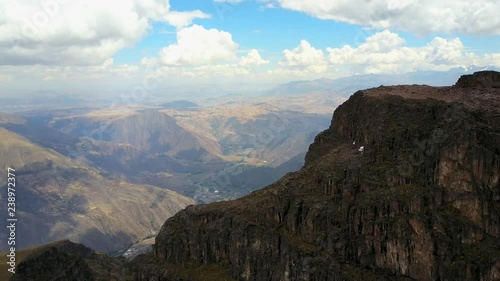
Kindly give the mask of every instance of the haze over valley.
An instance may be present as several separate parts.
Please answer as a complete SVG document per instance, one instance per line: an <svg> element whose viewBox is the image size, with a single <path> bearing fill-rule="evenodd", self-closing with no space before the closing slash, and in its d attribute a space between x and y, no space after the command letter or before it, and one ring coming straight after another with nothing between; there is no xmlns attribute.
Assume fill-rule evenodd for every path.
<svg viewBox="0 0 500 281"><path fill-rule="evenodd" d="M62 1L0 0L0 168L0 217L5 231L0 232L0 280L23 281L68 281L72 280L119 281L326 281L467 280L500 281L500 113L500 1L361 0L346 1L310 0L86 0Z"/></svg>

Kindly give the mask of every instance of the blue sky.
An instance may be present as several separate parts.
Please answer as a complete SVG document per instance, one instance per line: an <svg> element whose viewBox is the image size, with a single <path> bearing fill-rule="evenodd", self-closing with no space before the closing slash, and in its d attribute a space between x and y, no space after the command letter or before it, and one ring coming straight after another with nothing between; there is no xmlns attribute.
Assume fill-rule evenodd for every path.
<svg viewBox="0 0 500 281"><path fill-rule="evenodd" d="M198 19L193 22L208 28L217 28L231 33L234 41L238 42L243 50L255 48L260 52L280 60L283 50L299 44L302 39L306 40L318 48L335 47L340 47L345 44L353 44L355 40L354 35L360 30L358 26L338 22L321 20L302 13L280 9L261 8L262 4L255 2L245 2L238 4L216 3L204 0L198 1L171 1L172 8L182 11L184 10L199 9L204 12L212 15L212 19ZM175 27L160 23L154 25L154 31L137 45L137 49L124 51L116 55L117 62L130 63L138 62L142 58L141 51L158 51L168 43L174 43L176 38ZM161 34L161 30L173 32L170 34ZM367 31L371 35L374 31Z"/></svg>
<svg viewBox="0 0 500 281"><path fill-rule="evenodd" d="M219 3L208 0L198 0L188 1L177 0L169 2L174 10L185 11L198 9L213 16L211 19L196 19L192 23L202 25L206 28L217 28L231 33L234 40L239 43L242 49L249 49L256 48L263 55L272 60L279 61L283 50L299 44L301 40L306 40L316 48L323 49L330 47L339 48L345 45L359 45L365 37L372 35L380 30L356 24L351 24L330 20L323 20L300 12L276 8L265 8L263 4L253 1L238 3ZM406 46L411 47L423 46L437 36L445 38L454 38L459 37L466 48L480 54L498 52L500 47L500 36L494 36L439 32L423 35L413 34L409 32L399 31L399 35L406 40ZM145 53L156 53L167 44L175 43L176 36L175 27L160 23L155 23L153 31L133 48L128 48L118 53L114 57L116 63L139 63ZM172 32L167 34L161 31Z"/></svg>
<svg viewBox="0 0 500 281"><path fill-rule="evenodd" d="M90 84L136 83L152 73L163 81L196 83L215 82L283 82L300 79L330 78L369 73L398 73L422 70L444 71L457 66L484 65L500 66L500 20L496 12L500 10L500 3L487 0L470 1L400 0L353 0L349 1L309 0L116 0L86 0L16 1L0 0L0 81L10 87L22 87L28 79L33 85L48 88L70 83Z"/></svg>

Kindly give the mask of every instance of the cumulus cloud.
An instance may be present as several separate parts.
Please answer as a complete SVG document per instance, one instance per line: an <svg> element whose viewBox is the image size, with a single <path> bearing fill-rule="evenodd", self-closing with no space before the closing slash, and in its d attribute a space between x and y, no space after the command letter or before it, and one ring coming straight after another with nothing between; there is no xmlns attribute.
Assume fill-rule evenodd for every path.
<svg viewBox="0 0 500 281"><path fill-rule="evenodd" d="M148 67L154 67L159 74L168 77L231 77L252 74L260 66L268 64L271 61L263 59L256 49L249 50L246 55L238 56L238 44L234 42L230 33L216 29L206 29L202 26L194 25L177 31L177 42L169 45L161 49L157 57L142 58L141 65Z"/></svg>
<svg viewBox="0 0 500 281"><path fill-rule="evenodd" d="M363 0L342 0L338 1L324 0L276 0L282 8L303 12L321 19L364 25L380 29L399 29L420 34L426 34L436 32L457 32L471 34L479 34L500 35L500 18L497 13L500 9L500 1L482 0L473 1L435 0L373 0L369 1Z"/></svg>
<svg viewBox="0 0 500 281"><path fill-rule="evenodd" d="M309 42L305 40L301 40L300 45L292 50L286 49L283 52L284 57L280 64L280 65L285 66L299 70L309 71L316 72L323 72L326 68L326 63L323 52L322 50L318 50L311 46Z"/></svg>
<svg viewBox="0 0 500 281"><path fill-rule="evenodd" d="M458 66L468 67L473 65L480 66L492 65L500 68L500 53L494 53L478 54L468 50L462 43L459 38L448 38L436 37L427 43L420 46L406 46L406 41L396 33L384 30L366 38L358 45L345 45L339 48L326 48L326 50L317 49L304 39L298 46L292 49L284 49L281 61L273 63L262 58L257 50L253 49L234 63L208 63L193 65L164 65L157 68L158 75L169 78L176 77L180 78L187 77L199 79L203 78L214 79L246 79L253 78L257 81L268 79L275 81L288 81L293 80L316 79L322 77L330 77L347 76L355 74L380 73L397 74L421 70L428 70L445 71ZM270 66L260 70L258 66L270 64ZM145 59L145 62L155 61L155 59Z"/></svg>
<svg viewBox="0 0 500 281"><path fill-rule="evenodd" d="M267 60L264 60L256 49L253 49L248 52L247 56L241 57L239 64L240 66L248 68L249 67L255 67L267 64L271 61Z"/></svg>
<svg viewBox="0 0 500 281"><path fill-rule="evenodd" d="M475 55L471 53L463 59L464 53L464 47L462 43L459 38L455 38L450 40L443 39L445 38L436 37L422 50L425 54L425 60L432 64L453 64L459 62L464 59L468 59Z"/></svg>
<svg viewBox="0 0 500 281"><path fill-rule="evenodd" d="M188 65L210 64L225 61L236 60L236 52L238 48L238 44L234 42L230 33L224 31L220 31L216 29L206 29L202 26L198 25L194 25L182 29L177 32L177 43L169 45L161 50L159 56L159 63L163 65L177 66Z"/></svg>
<svg viewBox="0 0 500 281"><path fill-rule="evenodd" d="M9 65L28 65L33 64L56 65L94 65L101 64L123 48L134 44L146 35L151 26L152 21L163 22L181 28L190 24L196 18L206 18L210 16L200 11L191 11L181 12L171 11L169 1L155 0L109 0L105 1L95 0L54 0L40 1L22 0L16 1L0 0L0 64Z"/></svg>
<svg viewBox="0 0 500 281"><path fill-rule="evenodd" d="M185 12L170 11L168 14L166 14L164 18L166 22L167 22L171 25L176 26L178 29L186 26L190 25L195 18L201 18L205 19L210 18L210 16L198 10L195 11Z"/></svg>
<svg viewBox="0 0 500 281"><path fill-rule="evenodd" d="M346 45L340 48L327 48L328 58L330 65L335 67L342 66L350 68L356 73L385 73L406 72L418 70L446 70L452 67L460 66L481 65L500 65L500 54L489 54L479 55L466 50L459 38L446 39L439 37L435 37L432 41L421 47L408 47L404 46L405 41L397 34L386 30L368 37L365 42L356 47Z"/></svg>

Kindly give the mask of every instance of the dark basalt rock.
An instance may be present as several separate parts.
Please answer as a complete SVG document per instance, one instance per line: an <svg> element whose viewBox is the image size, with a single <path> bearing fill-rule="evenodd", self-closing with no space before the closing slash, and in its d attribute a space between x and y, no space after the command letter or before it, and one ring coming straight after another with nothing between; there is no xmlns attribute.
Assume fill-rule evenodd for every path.
<svg viewBox="0 0 500 281"><path fill-rule="evenodd" d="M462 87L469 87L492 88L500 88L500 73L495 71L482 71L469 75L465 75L459 78L455 86Z"/></svg>

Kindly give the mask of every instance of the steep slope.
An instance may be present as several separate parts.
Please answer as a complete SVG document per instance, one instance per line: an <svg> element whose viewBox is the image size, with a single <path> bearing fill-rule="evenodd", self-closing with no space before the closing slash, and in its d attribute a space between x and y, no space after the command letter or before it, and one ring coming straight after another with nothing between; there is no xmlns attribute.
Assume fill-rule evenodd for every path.
<svg viewBox="0 0 500 281"><path fill-rule="evenodd" d="M276 183L239 200L189 207L167 221L158 235L154 247L154 257L167 264L195 262L202 264L222 263L236 280L500 280L500 90L483 83L478 87L459 83L456 87L401 86L377 88L358 92L336 110L330 128L317 136L306 158L307 164L301 171L286 176ZM153 276L161 280L171 279L143 273L141 281ZM482 81L486 74L478 73L475 80ZM364 152L358 152L360 146L364 146Z"/></svg>
<svg viewBox="0 0 500 281"><path fill-rule="evenodd" d="M276 108L267 103L261 103L246 105L243 100L231 104L218 105L213 108L191 108L183 110L166 109L160 110L116 109L102 110L79 108L65 110L30 112L23 114L24 120L15 123L14 116L0 116L0 126L16 133L43 147L52 149L68 157L82 161L108 175L139 184L147 184L167 188L204 202L237 198L273 182L288 172L297 170L303 163L303 157L297 160L297 156L304 153L316 134L329 125L330 117L325 114L315 114L298 111L288 111ZM189 156L190 152L197 151L199 147L217 154L221 157L211 160ZM193 150L175 151L180 147L175 140L178 135L182 145L197 147ZM262 171L266 172L256 178L251 174L257 174ZM165 142L173 145L156 145Z"/></svg>
<svg viewBox="0 0 500 281"><path fill-rule="evenodd" d="M132 280L127 272L124 259L112 258L101 253L97 253L86 247L80 244L76 244L66 240L40 246L31 250L31 253L26 257L24 262L17 267L16 274L10 276L11 281L22 281L26 280L49 281L88 280L97 281L123 281ZM41 275L40 271L45 271Z"/></svg>
<svg viewBox="0 0 500 281"><path fill-rule="evenodd" d="M275 167L280 165L294 157L298 154L303 153L316 134L328 126L330 115L278 109L266 103L245 105L233 104L220 106L200 112L196 111L188 112L181 112L187 117L177 118L178 124L194 135L205 136L220 145L221 153L229 160L244 158L245 163L255 164Z"/></svg>
<svg viewBox="0 0 500 281"><path fill-rule="evenodd" d="M62 165L69 165L70 161L63 156L45 148L40 147L30 142L26 139L5 129L0 127L0 165L4 170L8 167L22 167L29 164L43 162L49 160Z"/></svg>
<svg viewBox="0 0 500 281"><path fill-rule="evenodd" d="M244 171L229 178L232 186L236 186L243 191L247 191L246 193L256 190L271 184L280 179L284 175L291 171L297 171L303 166L305 153L301 153L284 163L276 167L269 167L265 166L257 167L253 169L249 169Z"/></svg>
<svg viewBox="0 0 500 281"><path fill-rule="evenodd" d="M16 230L20 234L16 242L17 249L63 239L82 242L91 247L106 252L117 251L148 235L156 233L165 219L194 201L169 190L150 186L134 185L121 180L106 178L97 171L80 162L68 158L54 151L41 147L10 131L0 128L0 166L4 169L10 167L16 170L16 207L18 221ZM0 203L6 206L6 193L1 193ZM7 180L3 177L0 184L6 191ZM8 243L1 243L0 251L5 250ZM0 216L6 220L7 211Z"/></svg>
<svg viewBox="0 0 500 281"><path fill-rule="evenodd" d="M181 280L316 280L364 281L369 280L471 280L492 281L500 279L500 88L496 88L500 73L477 73L452 87L407 86L381 87L357 92L345 103L336 110L330 127L316 137L306 156L306 164L300 171L289 174L270 186L237 200L188 207L165 222L156 238L152 254L140 256L132 262L127 275L136 280L176 281ZM227 277L211 279L203 278L214 275Z"/></svg>
<svg viewBox="0 0 500 281"><path fill-rule="evenodd" d="M155 270L155 263L159 261L149 256L140 256L132 263L127 263L124 258L111 257L101 253L93 251L81 244L77 244L66 240L67 241L60 241L30 249L22 254L26 256L17 268L15 274L8 272L4 275L8 278L1 280L20 281L32 280L41 281L126 281L132 281L139 277L135 275L136 265L147 266L142 270ZM185 280L202 281L233 281L228 272L218 265L211 265L185 269L180 266L172 267L168 270L168 275L170 280L181 281Z"/></svg>
<svg viewBox="0 0 500 281"><path fill-rule="evenodd" d="M159 111L152 109L144 110L128 110L124 112L117 110L111 111L93 112L80 116L71 116L55 119L51 121L50 126L70 135L78 137L90 137L100 141L105 141L117 143L128 144L141 151L153 154L158 154L171 156L182 159L193 161L206 161L217 160L220 153L217 145L194 137L188 132L181 127L177 125L175 119Z"/></svg>
<svg viewBox="0 0 500 281"><path fill-rule="evenodd" d="M27 258L29 258L34 252L43 250L46 246L55 245L63 241L57 241L52 243L26 248L19 250L17 250L15 254L16 262L18 264ZM10 258L8 255L10 255L10 251L0 253L0 280L9 280L13 273L7 270L11 267L10 266L9 262Z"/></svg>

